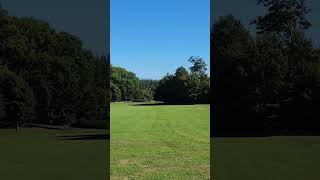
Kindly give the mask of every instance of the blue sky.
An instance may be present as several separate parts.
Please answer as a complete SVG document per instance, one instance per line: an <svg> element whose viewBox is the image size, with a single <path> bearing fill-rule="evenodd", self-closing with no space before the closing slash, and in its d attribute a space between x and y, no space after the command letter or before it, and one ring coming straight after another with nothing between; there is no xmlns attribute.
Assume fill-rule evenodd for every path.
<svg viewBox="0 0 320 180"><path fill-rule="evenodd" d="M209 37L210 31L210 0L115 0L111 0L110 9L111 7L110 23L111 63L115 66L121 66L135 73L139 78L158 79L162 77L167 73L173 73L178 66L191 67L187 60L191 56L200 56L205 59L209 68L210 46L210 41Z"/></svg>

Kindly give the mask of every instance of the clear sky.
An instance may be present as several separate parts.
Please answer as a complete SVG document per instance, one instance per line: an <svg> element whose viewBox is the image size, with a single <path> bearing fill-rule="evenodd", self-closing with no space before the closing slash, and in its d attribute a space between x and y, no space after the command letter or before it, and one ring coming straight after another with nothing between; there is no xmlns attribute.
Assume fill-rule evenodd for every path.
<svg viewBox="0 0 320 180"><path fill-rule="evenodd" d="M111 0L111 20L110 24L111 48L111 63L116 66L124 67L133 72L140 78L144 78L159 79L167 73L173 73L178 66L190 67L188 60L190 56L200 56L205 59L209 68L210 48L210 0Z"/></svg>
<svg viewBox="0 0 320 180"><path fill-rule="evenodd" d="M109 13L108 0L0 0L0 2L4 8L8 10L10 15L25 17L34 17L48 22L51 26L60 31L63 30L79 37L83 41L86 48L91 49L93 53L100 55L108 54L109 44Z"/></svg>

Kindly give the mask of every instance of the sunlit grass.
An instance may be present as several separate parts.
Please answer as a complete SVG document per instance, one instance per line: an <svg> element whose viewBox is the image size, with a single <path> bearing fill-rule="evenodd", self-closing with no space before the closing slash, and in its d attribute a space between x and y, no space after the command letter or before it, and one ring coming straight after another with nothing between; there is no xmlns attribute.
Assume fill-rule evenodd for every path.
<svg viewBox="0 0 320 180"><path fill-rule="evenodd" d="M210 166L209 159L210 141L209 137L210 125L210 116L209 105L164 105L142 106L134 106L137 104L123 103L111 103L111 179L208 179Z"/></svg>

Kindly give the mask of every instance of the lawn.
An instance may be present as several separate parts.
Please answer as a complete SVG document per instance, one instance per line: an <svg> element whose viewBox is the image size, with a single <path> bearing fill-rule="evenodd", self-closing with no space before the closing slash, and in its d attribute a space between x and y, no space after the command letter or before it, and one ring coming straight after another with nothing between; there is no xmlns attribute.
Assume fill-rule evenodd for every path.
<svg viewBox="0 0 320 180"><path fill-rule="evenodd" d="M19 133L16 133L14 129L0 129L0 152L1 156L0 163L0 179L7 180L90 180L107 179L108 155L107 157L108 147L108 142L106 139L106 130L100 130L77 129L67 130L52 130L36 128L22 128Z"/></svg>
<svg viewBox="0 0 320 180"><path fill-rule="evenodd" d="M136 103L111 103L111 163L111 179L208 179L210 170L210 140L209 136L210 126L210 116L209 105L140 105Z"/></svg>
<svg viewBox="0 0 320 180"><path fill-rule="evenodd" d="M320 160L320 137L259 137L257 138L217 138L213 139L213 144L212 149L214 154L213 159L213 174L215 180L296 180L319 180L320 178L319 164Z"/></svg>

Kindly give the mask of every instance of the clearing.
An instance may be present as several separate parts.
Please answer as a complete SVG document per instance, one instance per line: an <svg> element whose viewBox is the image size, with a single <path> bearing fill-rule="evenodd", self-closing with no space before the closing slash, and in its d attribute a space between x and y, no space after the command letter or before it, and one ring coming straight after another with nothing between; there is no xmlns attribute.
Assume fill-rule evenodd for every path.
<svg viewBox="0 0 320 180"><path fill-rule="evenodd" d="M210 128L210 105L165 105L132 103L111 103L111 163L111 179L208 179L210 170L210 140L209 136Z"/></svg>

